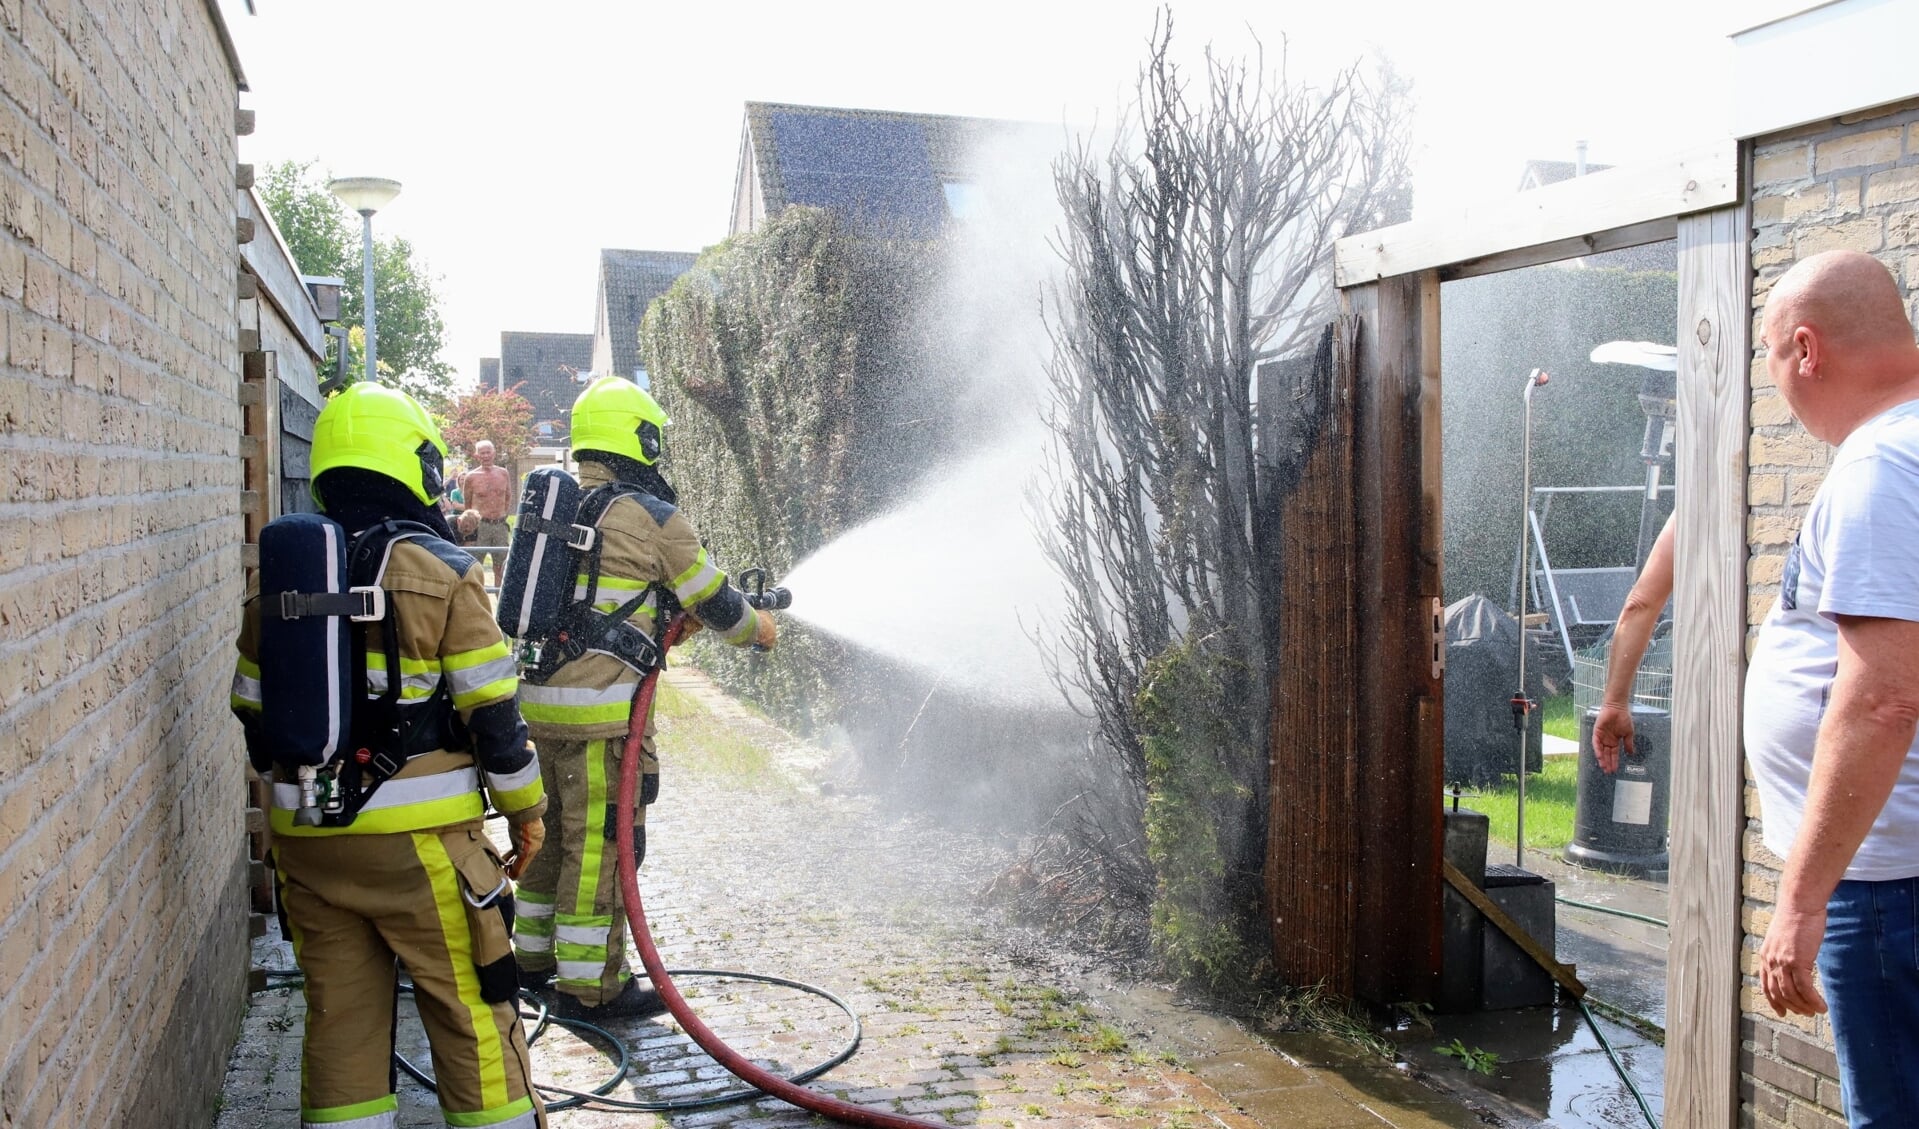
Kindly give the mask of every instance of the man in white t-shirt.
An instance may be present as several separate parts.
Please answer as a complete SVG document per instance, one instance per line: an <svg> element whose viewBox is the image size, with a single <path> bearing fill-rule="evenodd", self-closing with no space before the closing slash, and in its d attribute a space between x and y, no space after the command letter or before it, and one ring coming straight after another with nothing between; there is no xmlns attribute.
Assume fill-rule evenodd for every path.
<svg viewBox="0 0 1919 1129"><path fill-rule="evenodd" d="M1786 860L1773 918L1760 951L1760 985L1776 1012L1829 1012L1851 1126L1911 1125L1919 1115L1919 711L1919 353L1898 287L1885 267L1866 254L1830 251L1798 263L1773 286L1761 325L1768 371L1794 415L1810 434L1838 448L1787 557L1779 599L1763 623L1746 682L1744 731L1768 848Z"/></svg>

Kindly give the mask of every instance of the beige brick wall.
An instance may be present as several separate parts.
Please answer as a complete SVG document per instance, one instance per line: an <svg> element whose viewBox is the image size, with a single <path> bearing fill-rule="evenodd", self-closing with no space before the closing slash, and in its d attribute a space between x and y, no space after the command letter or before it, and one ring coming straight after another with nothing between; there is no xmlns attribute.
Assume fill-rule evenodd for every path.
<svg viewBox="0 0 1919 1129"><path fill-rule="evenodd" d="M1752 394L1748 494L1748 622L1755 631L1777 597L1784 556L1829 462L1829 449L1794 424L1768 375L1758 342L1758 318L1773 281L1800 258L1828 249L1849 248L1873 254L1890 268L1907 293L1909 309L1919 321L1919 104L1919 100L1838 121L1823 122L1756 141L1753 160L1754 265ZM1766 1007L1755 977L1757 951L1770 918L1781 862L1760 843L1759 805L1749 783L1746 796L1742 1021L1742 1124L1766 1127L1844 1126L1829 1029L1823 1017L1776 1019Z"/></svg>
<svg viewBox="0 0 1919 1129"><path fill-rule="evenodd" d="M244 757L225 705L240 574L234 167L235 81L205 0L0 0L0 536L0 1127L206 1125L244 992L245 924L240 860Z"/></svg>

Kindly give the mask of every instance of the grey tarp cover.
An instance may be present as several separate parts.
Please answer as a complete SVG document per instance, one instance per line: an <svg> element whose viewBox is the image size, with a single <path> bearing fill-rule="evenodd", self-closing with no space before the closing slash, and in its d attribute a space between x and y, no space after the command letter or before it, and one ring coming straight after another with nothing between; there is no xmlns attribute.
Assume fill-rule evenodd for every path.
<svg viewBox="0 0 1919 1129"><path fill-rule="evenodd" d="M1444 677L1444 756L1446 780L1478 786L1496 783L1502 774L1513 774L1517 763L1519 736L1513 724L1510 701L1518 685L1518 666L1521 631L1517 620L1484 596L1474 593L1445 608L1446 662ZM1529 770L1537 772L1541 764L1542 710L1531 712L1527 738ZM1528 654L1527 692L1536 702L1542 698L1542 681L1536 649Z"/></svg>

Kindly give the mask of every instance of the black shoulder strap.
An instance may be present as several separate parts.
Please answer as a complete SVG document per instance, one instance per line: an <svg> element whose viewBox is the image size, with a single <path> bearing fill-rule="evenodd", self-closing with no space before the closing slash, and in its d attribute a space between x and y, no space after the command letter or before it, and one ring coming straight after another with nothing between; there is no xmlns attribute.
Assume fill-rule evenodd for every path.
<svg viewBox="0 0 1919 1129"><path fill-rule="evenodd" d="M355 743L364 738L366 761L359 760L359 749L340 763L340 782L347 799L346 810L328 826L349 826L365 802L414 755L415 732L439 733L444 727L440 724L425 724L436 719L410 717L399 708L404 681L394 601L387 599L380 622L387 673L386 687L376 702L373 722L365 725L356 722ZM355 537L348 549L349 582L360 587L380 586L392 544L400 540L444 541L430 527L418 522L389 519L366 529ZM365 623L352 622L352 677L355 688L364 688L367 681ZM451 703L443 681L423 708L451 714Z"/></svg>
<svg viewBox="0 0 1919 1129"><path fill-rule="evenodd" d="M367 528L355 537L348 550L348 572L351 583L360 586L379 586L392 543L405 537L422 533L432 536L432 531L420 523L390 519ZM397 624L392 603L388 599L382 621L382 643L387 665L387 685L379 700L382 710L396 710L403 682L399 650ZM355 642L356 657L364 653L364 627L358 629Z"/></svg>
<svg viewBox="0 0 1919 1129"><path fill-rule="evenodd" d="M404 539L424 539L441 540L434 530L422 523L389 518L367 528L354 537L348 549L348 571L351 583L358 586L379 585L392 542Z"/></svg>
<svg viewBox="0 0 1919 1129"><path fill-rule="evenodd" d="M576 524L592 527L597 531L606 514L616 500L627 495L644 493L635 487L622 482L611 482L600 485L586 494L579 506ZM587 577L585 598L576 602L589 610L596 601L602 549L605 539L601 536L595 536L592 546L582 552L581 566Z"/></svg>

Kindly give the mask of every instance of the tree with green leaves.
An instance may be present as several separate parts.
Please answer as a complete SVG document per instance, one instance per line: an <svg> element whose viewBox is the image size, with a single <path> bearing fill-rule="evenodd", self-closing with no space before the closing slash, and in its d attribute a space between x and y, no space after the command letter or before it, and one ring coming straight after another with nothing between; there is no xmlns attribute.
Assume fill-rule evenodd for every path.
<svg viewBox="0 0 1919 1129"><path fill-rule="evenodd" d="M482 440L492 441L501 463L510 464L527 456L533 437L532 406L515 389L511 389L498 391L483 387L469 391L448 403L441 424L443 436L451 448L469 455L476 443Z"/></svg>
<svg viewBox="0 0 1919 1129"><path fill-rule="evenodd" d="M439 357L446 340L434 279L407 239L397 236L375 237L374 281L378 327L378 361L383 380L433 406L444 405L451 395L454 368ZM267 166L255 189L279 229L301 274L343 278L341 322L352 327L363 324L362 232L356 216L327 191L327 176L315 171L316 161L288 161ZM348 382L361 378L360 344L349 358Z"/></svg>

